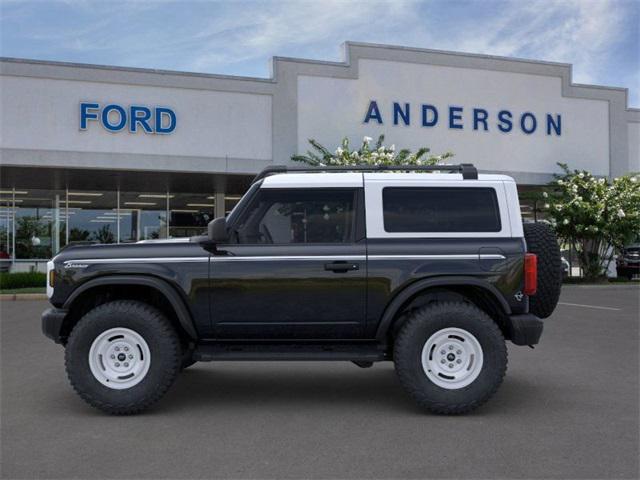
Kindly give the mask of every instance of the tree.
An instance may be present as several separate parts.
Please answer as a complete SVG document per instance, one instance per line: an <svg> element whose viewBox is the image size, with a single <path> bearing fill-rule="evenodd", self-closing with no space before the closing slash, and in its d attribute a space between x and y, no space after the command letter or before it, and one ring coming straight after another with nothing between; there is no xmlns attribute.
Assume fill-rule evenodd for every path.
<svg viewBox="0 0 640 480"><path fill-rule="evenodd" d="M339 148L332 152L312 138L308 140L313 149L308 151L306 155L292 155L291 160L309 164L315 166L344 166L367 165L413 165L417 166L428 165L436 165L440 162L454 155L450 152L439 155L429 155L430 149L426 147L421 148L413 154L409 149L402 149L396 152L395 145L388 147L383 145L385 135L380 135L374 146L370 145L373 138L365 136L359 149L351 150L349 139L344 137Z"/></svg>
<svg viewBox="0 0 640 480"><path fill-rule="evenodd" d="M550 184L551 188L542 195L548 200L544 207L560 238L573 246L586 279L592 280L604 276L616 250L620 250L627 244L635 240L640 233L640 176L636 174L625 175L610 182L604 178L597 178L587 171L570 170L566 164L558 163L564 173L556 176L556 180Z"/></svg>
<svg viewBox="0 0 640 480"><path fill-rule="evenodd" d="M101 244L114 243L115 239L114 235L110 228L110 225L105 225L93 233L94 238Z"/></svg>
<svg viewBox="0 0 640 480"><path fill-rule="evenodd" d="M42 239L45 237L50 237L50 225L45 221L35 216L27 215L29 216L21 216L16 218L16 258L51 258L51 250L50 245L44 245L40 243L34 243L34 239Z"/></svg>

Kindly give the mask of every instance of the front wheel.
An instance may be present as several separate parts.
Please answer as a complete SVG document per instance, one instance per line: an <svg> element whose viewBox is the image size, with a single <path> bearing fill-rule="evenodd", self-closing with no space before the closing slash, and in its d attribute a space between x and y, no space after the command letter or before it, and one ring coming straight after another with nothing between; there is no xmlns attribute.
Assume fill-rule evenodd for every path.
<svg viewBox="0 0 640 480"><path fill-rule="evenodd" d="M419 405L435 413L446 414L460 414L474 410L484 403L495 393L502 382L507 366L507 352L504 337L495 322L484 312L471 304L462 302L444 302L427 306L412 313L401 327L394 344L394 359L396 371L403 386Z"/></svg>
<svg viewBox="0 0 640 480"><path fill-rule="evenodd" d="M103 304L91 310L80 319L70 334L65 353L65 361L68 377L74 389L90 405L111 414L132 414L147 409L164 395L175 379L180 370L182 354L179 338L172 325L160 311L142 302L122 300Z"/></svg>

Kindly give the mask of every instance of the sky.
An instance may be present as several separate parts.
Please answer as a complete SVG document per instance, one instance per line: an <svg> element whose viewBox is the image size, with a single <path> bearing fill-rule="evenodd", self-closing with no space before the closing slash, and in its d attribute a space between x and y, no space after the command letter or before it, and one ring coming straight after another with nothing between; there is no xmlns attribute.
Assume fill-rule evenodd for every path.
<svg viewBox="0 0 640 480"><path fill-rule="evenodd" d="M184 1L0 0L0 56L259 77L270 77L269 61L273 55L335 61L343 61L341 44L346 40L573 63L573 82L629 88L629 106L640 107L640 0L569 0L377 1L316 0L284 1Z"/></svg>

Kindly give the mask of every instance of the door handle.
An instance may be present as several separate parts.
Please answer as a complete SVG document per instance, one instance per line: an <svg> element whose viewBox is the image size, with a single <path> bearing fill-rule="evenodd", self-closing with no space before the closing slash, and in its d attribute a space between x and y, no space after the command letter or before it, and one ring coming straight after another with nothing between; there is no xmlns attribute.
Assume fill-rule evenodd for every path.
<svg viewBox="0 0 640 480"><path fill-rule="evenodd" d="M337 262L327 263L324 265L324 269L328 271L332 271L338 273L345 273L349 271L357 270L359 269L359 265L355 263L352 263L344 261L335 261Z"/></svg>

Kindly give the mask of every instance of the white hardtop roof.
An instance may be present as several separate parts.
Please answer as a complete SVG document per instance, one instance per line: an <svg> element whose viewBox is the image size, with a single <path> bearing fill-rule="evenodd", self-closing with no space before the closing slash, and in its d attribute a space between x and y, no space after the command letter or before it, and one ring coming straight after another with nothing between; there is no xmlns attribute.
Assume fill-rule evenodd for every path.
<svg viewBox="0 0 640 480"><path fill-rule="evenodd" d="M501 181L514 182L513 178L506 175L484 174L478 174L478 180L464 180L461 173L407 173L374 172L358 173L354 172L334 173L311 172L307 173L290 173L276 174L264 177L262 188L288 188L295 187L299 188L340 187L362 187L365 180L379 182L391 181L396 182L405 180L413 182L422 180L430 182L441 181L445 182L458 181L463 185L470 182L495 181Z"/></svg>

